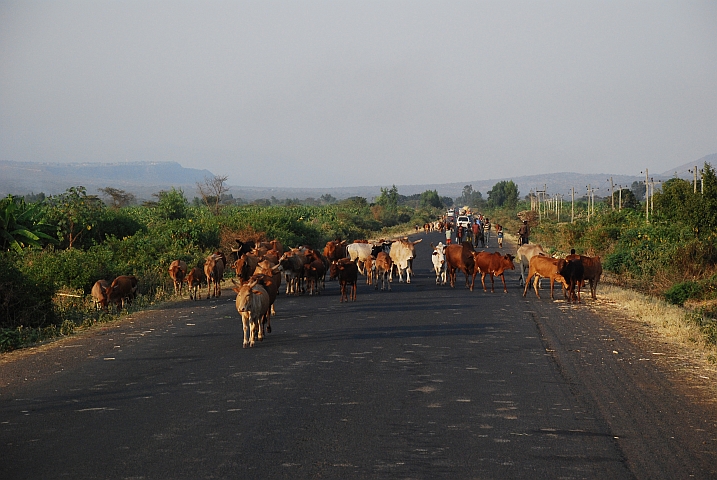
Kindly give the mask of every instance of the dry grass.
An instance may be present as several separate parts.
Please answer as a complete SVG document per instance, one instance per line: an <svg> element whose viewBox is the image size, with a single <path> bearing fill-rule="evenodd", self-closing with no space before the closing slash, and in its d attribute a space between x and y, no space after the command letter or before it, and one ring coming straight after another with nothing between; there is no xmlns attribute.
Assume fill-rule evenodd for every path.
<svg viewBox="0 0 717 480"><path fill-rule="evenodd" d="M596 301L589 300L585 303L614 328L656 361L675 384L681 387L697 400L717 406L717 346L708 342L697 324L688 319L695 313L688 309L669 304L661 299L653 297L609 283L601 283L598 289Z"/></svg>

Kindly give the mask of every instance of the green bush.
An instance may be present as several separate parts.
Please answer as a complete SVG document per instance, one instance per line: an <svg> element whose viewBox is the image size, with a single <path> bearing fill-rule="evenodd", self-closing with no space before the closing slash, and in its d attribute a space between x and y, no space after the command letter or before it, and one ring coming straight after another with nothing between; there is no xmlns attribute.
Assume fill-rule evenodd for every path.
<svg viewBox="0 0 717 480"><path fill-rule="evenodd" d="M698 298L702 292L702 287L698 282L692 281L686 281L674 285L665 292L665 298L669 303L682 306L687 299L694 298Z"/></svg>
<svg viewBox="0 0 717 480"><path fill-rule="evenodd" d="M32 327L43 327L54 324L57 319L53 308L52 299L55 292L54 285L45 279L31 277L21 272L17 265L23 259L9 254L0 254L0 328L7 329L14 329L21 326Z"/></svg>

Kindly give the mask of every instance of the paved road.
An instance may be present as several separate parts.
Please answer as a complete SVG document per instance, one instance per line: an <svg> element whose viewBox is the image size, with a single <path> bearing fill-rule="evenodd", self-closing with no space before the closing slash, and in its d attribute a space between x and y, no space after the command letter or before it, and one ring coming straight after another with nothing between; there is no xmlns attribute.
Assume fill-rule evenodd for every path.
<svg viewBox="0 0 717 480"><path fill-rule="evenodd" d="M142 313L0 366L0 477L9 479L94 478L515 478L612 478L708 478L717 476L714 422L677 393L642 352L602 324L586 307L521 296L517 272L508 272L509 294L437 286L429 269L430 243L442 240L441 234L428 234L418 248L415 279L410 285L394 283L392 292L378 292L361 283L356 303L340 304L335 281L318 297L279 298L272 333L253 349L242 349L241 326L230 289L218 300L178 303L160 310Z"/></svg>

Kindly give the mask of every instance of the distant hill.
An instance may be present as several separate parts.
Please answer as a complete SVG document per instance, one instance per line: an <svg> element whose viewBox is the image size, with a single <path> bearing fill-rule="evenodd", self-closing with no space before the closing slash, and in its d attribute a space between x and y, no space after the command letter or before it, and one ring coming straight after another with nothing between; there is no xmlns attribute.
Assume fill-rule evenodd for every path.
<svg viewBox="0 0 717 480"><path fill-rule="evenodd" d="M102 164L98 163L73 163L67 164L0 161L0 195L5 196L9 194L21 195L44 192L47 196L62 193L72 186L85 186L89 194L96 194L99 188L111 187L121 189L134 194L137 198L150 199L153 193L165 190L184 187L185 195L192 198L196 189L196 183L214 175L210 171L183 167L177 162L135 162Z"/></svg>
<svg viewBox="0 0 717 480"><path fill-rule="evenodd" d="M97 163L77 163L67 164L0 161L0 197L10 194L19 195L44 192L47 196L62 193L71 187L81 185L87 188L88 193L97 194L99 188L113 187L121 189L133 194L140 200L151 199L154 193L173 188L182 189L189 200L197 195L195 184L215 175L211 171L183 167L177 162L136 162L103 164ZM517 184L522 198L532 191L547 189L548 195L561 194L569 197L573 188L577 199L586 194L588 184L594 189L597 197L610 196L610 179L617 190L618 186L629 187L635 181L644 181L644 176L601 174L584 174L572 172L561 172L536 175L490 179L468 180L450 183L414 185L396 185L400 194L409 195L421 193L427 190L436 190L440 196L456 198L461 196L464 186L471 185L474 191L480 191L486 199L487 193L497 182L511 180ZM293 199L318 198L326 194L342 199L358 196L371 200L381 194L379 190L392 185L333 188L281 188L230 186L229 192L236 198L252 201L261 198ZM713 165L717 164L717 154L711 154L700 159L651 176L655 180L666 180L676 176L690 180L693 176L687 170L695 167L702 168L705 162Z"/></svg>

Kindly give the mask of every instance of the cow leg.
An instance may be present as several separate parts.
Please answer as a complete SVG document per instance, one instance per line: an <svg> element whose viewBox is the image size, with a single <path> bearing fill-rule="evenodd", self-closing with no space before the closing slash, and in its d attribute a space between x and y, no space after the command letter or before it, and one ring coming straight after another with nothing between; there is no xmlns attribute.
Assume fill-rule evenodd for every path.
<svg viewBox="0 0 717 480"><path fill-rule="evenodd" d="M504 274L501 274L500 276L502 280L504 288L504 293L508 293L506 284L504 276Z"/></svg>
<svg viewBox="0 0 717 480"><path fill-rule="evenodd" d="M357 286L357 282L353 282L352 287L352 301L356 301Z"/></svg>
<svg viewBox="0 0 717 480"><path fill-rule="evenodd" d="M247 348L249 346L250 330L250 326L249 324L250 320L251 319L247 318L246 314L242 313L243 339L243 348Z"/></svg>
<svg viewBox="0 0 717 480"><path fill-rule="evenodd" d="M490 273L491 283L491 292L494 293L494 277L493 273Z"/></svg>

